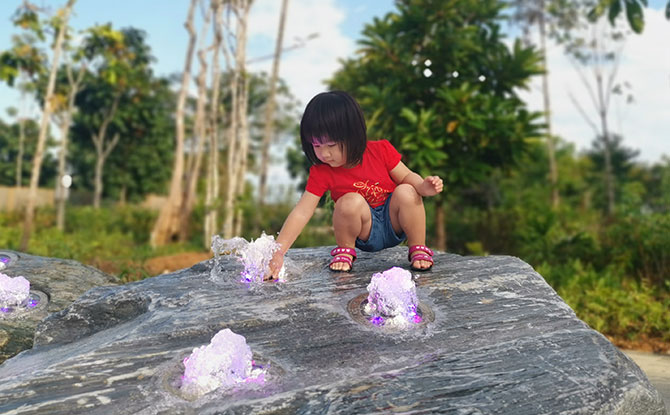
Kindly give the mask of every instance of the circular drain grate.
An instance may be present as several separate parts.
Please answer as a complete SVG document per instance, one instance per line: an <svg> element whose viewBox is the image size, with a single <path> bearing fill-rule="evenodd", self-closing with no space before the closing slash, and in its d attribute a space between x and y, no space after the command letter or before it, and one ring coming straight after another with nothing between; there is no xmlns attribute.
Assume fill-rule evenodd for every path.
<svg viewBox="0 0 670 415"><path fill-rule="evenodd" d="M258 378L249 380L234 387L225 388L209 392L204 395L220 393L226 394L243 393L261 389L267 386L267 382L271 382L276 383L285 373L283 369L276 363L254 354L252 369L262 369L265 373ZM160 376L160 381L162 388L174 396L187 401L194 401L204 396L200 394L190 394L181 389L181 379L184 372L184 368L183 361L186 356L185 354L180 360L179 364L173 366Z"/></svg>
<svg viewBox="0 0 670 415"><path fill-rule="evenodd" d="M355 321L365 326L377 328L382 328L385 330L398 330L396 331L425 327L429 322L433 322L435 318L433 311L425 304L420 302L417 307L417 315L414 321L410 322L409 326L395 326L391 324L386 324L384 317L370 315L365 310L368 300L367 301L368 293L363 293L350 300L347 307L349 313Z"/></svg>
<svg viewBox="0 0 670 415"><path fill-rule="evenodd" d="M14 254L10 252L4 251L0 251L0 271L8 267L13 263L17 262L18 261L18 257Z"/></svg>
<svg viewBox="0 0 670 415"><path fill-rule="evenodd" d="M19 318L29 313L32 313L36 311L45 309L49 300L47 294L41 291L35 290L30 290L28 298L20 304L13 306L9 306L0 308L0 318Z"/></svg>

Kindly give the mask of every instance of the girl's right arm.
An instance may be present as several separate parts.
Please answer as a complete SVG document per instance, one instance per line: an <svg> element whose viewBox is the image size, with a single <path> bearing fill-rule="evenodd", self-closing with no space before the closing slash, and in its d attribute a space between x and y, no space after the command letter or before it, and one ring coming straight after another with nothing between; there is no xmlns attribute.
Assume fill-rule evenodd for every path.
<svg viewBox="0 0 670 415"><path fill-rule="evenodd" d="M284 261L284 255L295 241L312 216L321 198L305 190L301 198L286 219L281 229L276 242L280 245L280 249L274 254L270 264L269 274L264 278L268 281L280 271Z"/></svg>

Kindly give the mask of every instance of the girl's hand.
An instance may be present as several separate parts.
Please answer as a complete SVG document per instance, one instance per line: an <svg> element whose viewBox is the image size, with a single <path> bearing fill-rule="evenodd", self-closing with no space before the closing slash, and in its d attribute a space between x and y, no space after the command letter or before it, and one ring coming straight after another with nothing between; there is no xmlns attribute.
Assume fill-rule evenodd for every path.
<svg viewBox="0 0 670 415"><path fill-rule="evenodd" d="M443 191L443 180L437 176L427 176L421 185L421 192L420 192L422 196L433 196Z"/></svg>
<svg viewBox="0 0 670 415"><path fill-rule="evenodd" d="M277 279L283 265L284 261L284 254L279 251L276 251L273 256L269 263L269 272L264 276L263 281L270 281L274 279Z"/></svg>

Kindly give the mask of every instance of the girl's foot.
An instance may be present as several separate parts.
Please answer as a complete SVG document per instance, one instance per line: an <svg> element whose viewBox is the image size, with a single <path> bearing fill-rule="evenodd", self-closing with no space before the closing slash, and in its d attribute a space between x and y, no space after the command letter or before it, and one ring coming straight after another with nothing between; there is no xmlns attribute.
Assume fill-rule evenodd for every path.
<svg viewBox="0 0 670 415"><path fill-rule="evenodd" d="M434 262L432 257L435 253L430 249L423 245L414 245L409 248L408 259L411 263L411 269L417 271L426 271L431 269Z"/></svg>
<svg viewBox="0 0 670 415"><path fill-rule="evenodd" d="M347 272L351 271L354 262L356 257L355 249L351 248L341 247L337 247L331 251L331 256L333 256L329 265L331 271L343 272Z"/></svg>

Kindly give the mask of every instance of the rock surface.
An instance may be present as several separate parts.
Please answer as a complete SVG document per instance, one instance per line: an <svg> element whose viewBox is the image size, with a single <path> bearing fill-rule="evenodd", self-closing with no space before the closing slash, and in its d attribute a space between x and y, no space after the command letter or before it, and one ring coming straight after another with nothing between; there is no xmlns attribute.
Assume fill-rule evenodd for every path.
<svg viewBox="0 0 670 415"><path fill-rule="evenodd" d="M421 328L399 333L359 324L346 312L349 301L363 293L372 274L399 265L407 268L406 248L396 247L377 254L361 253L352 273L331 274L326 268L329 248L290 250L286 283L250 287L238 282L241 265L226 256L218 266L210 260L184 270L117 287L93 288L62 312L51 315L38 327L34 348L6 361L0 368L0 413L13 414L77 413L126 414L245 414L344 413L565 414L666 414L662 399L639 368L600 334L588 328L529 265L513 257L467 257L438 253L433 271L416 275L418 299L434 311L434 321ZM269 366L266 383L261 386L241 386L231 391L216 391L194 400L183 399L173 386L183 369L181 361L193 348L208 343L214 334L226 327L245 337L257 361ZM218 277L209 276L213 267Z"/></svg>
<svg viewBox="0 0 670 415"><path fill-rule="evenodd" d="M72 260L66 260L36 256L8 250L0 250L0 254L5 258L9 258L8 266L1 272L12 277L23 276L29 281L31 291L37 290L47 295L42 303L29 312L13 313L0 313L0 363L22 351L32 347L35 330L39 322L50 314L63 310L84 293L94 287L116 284L116 278L93 268Z"/></svg>

